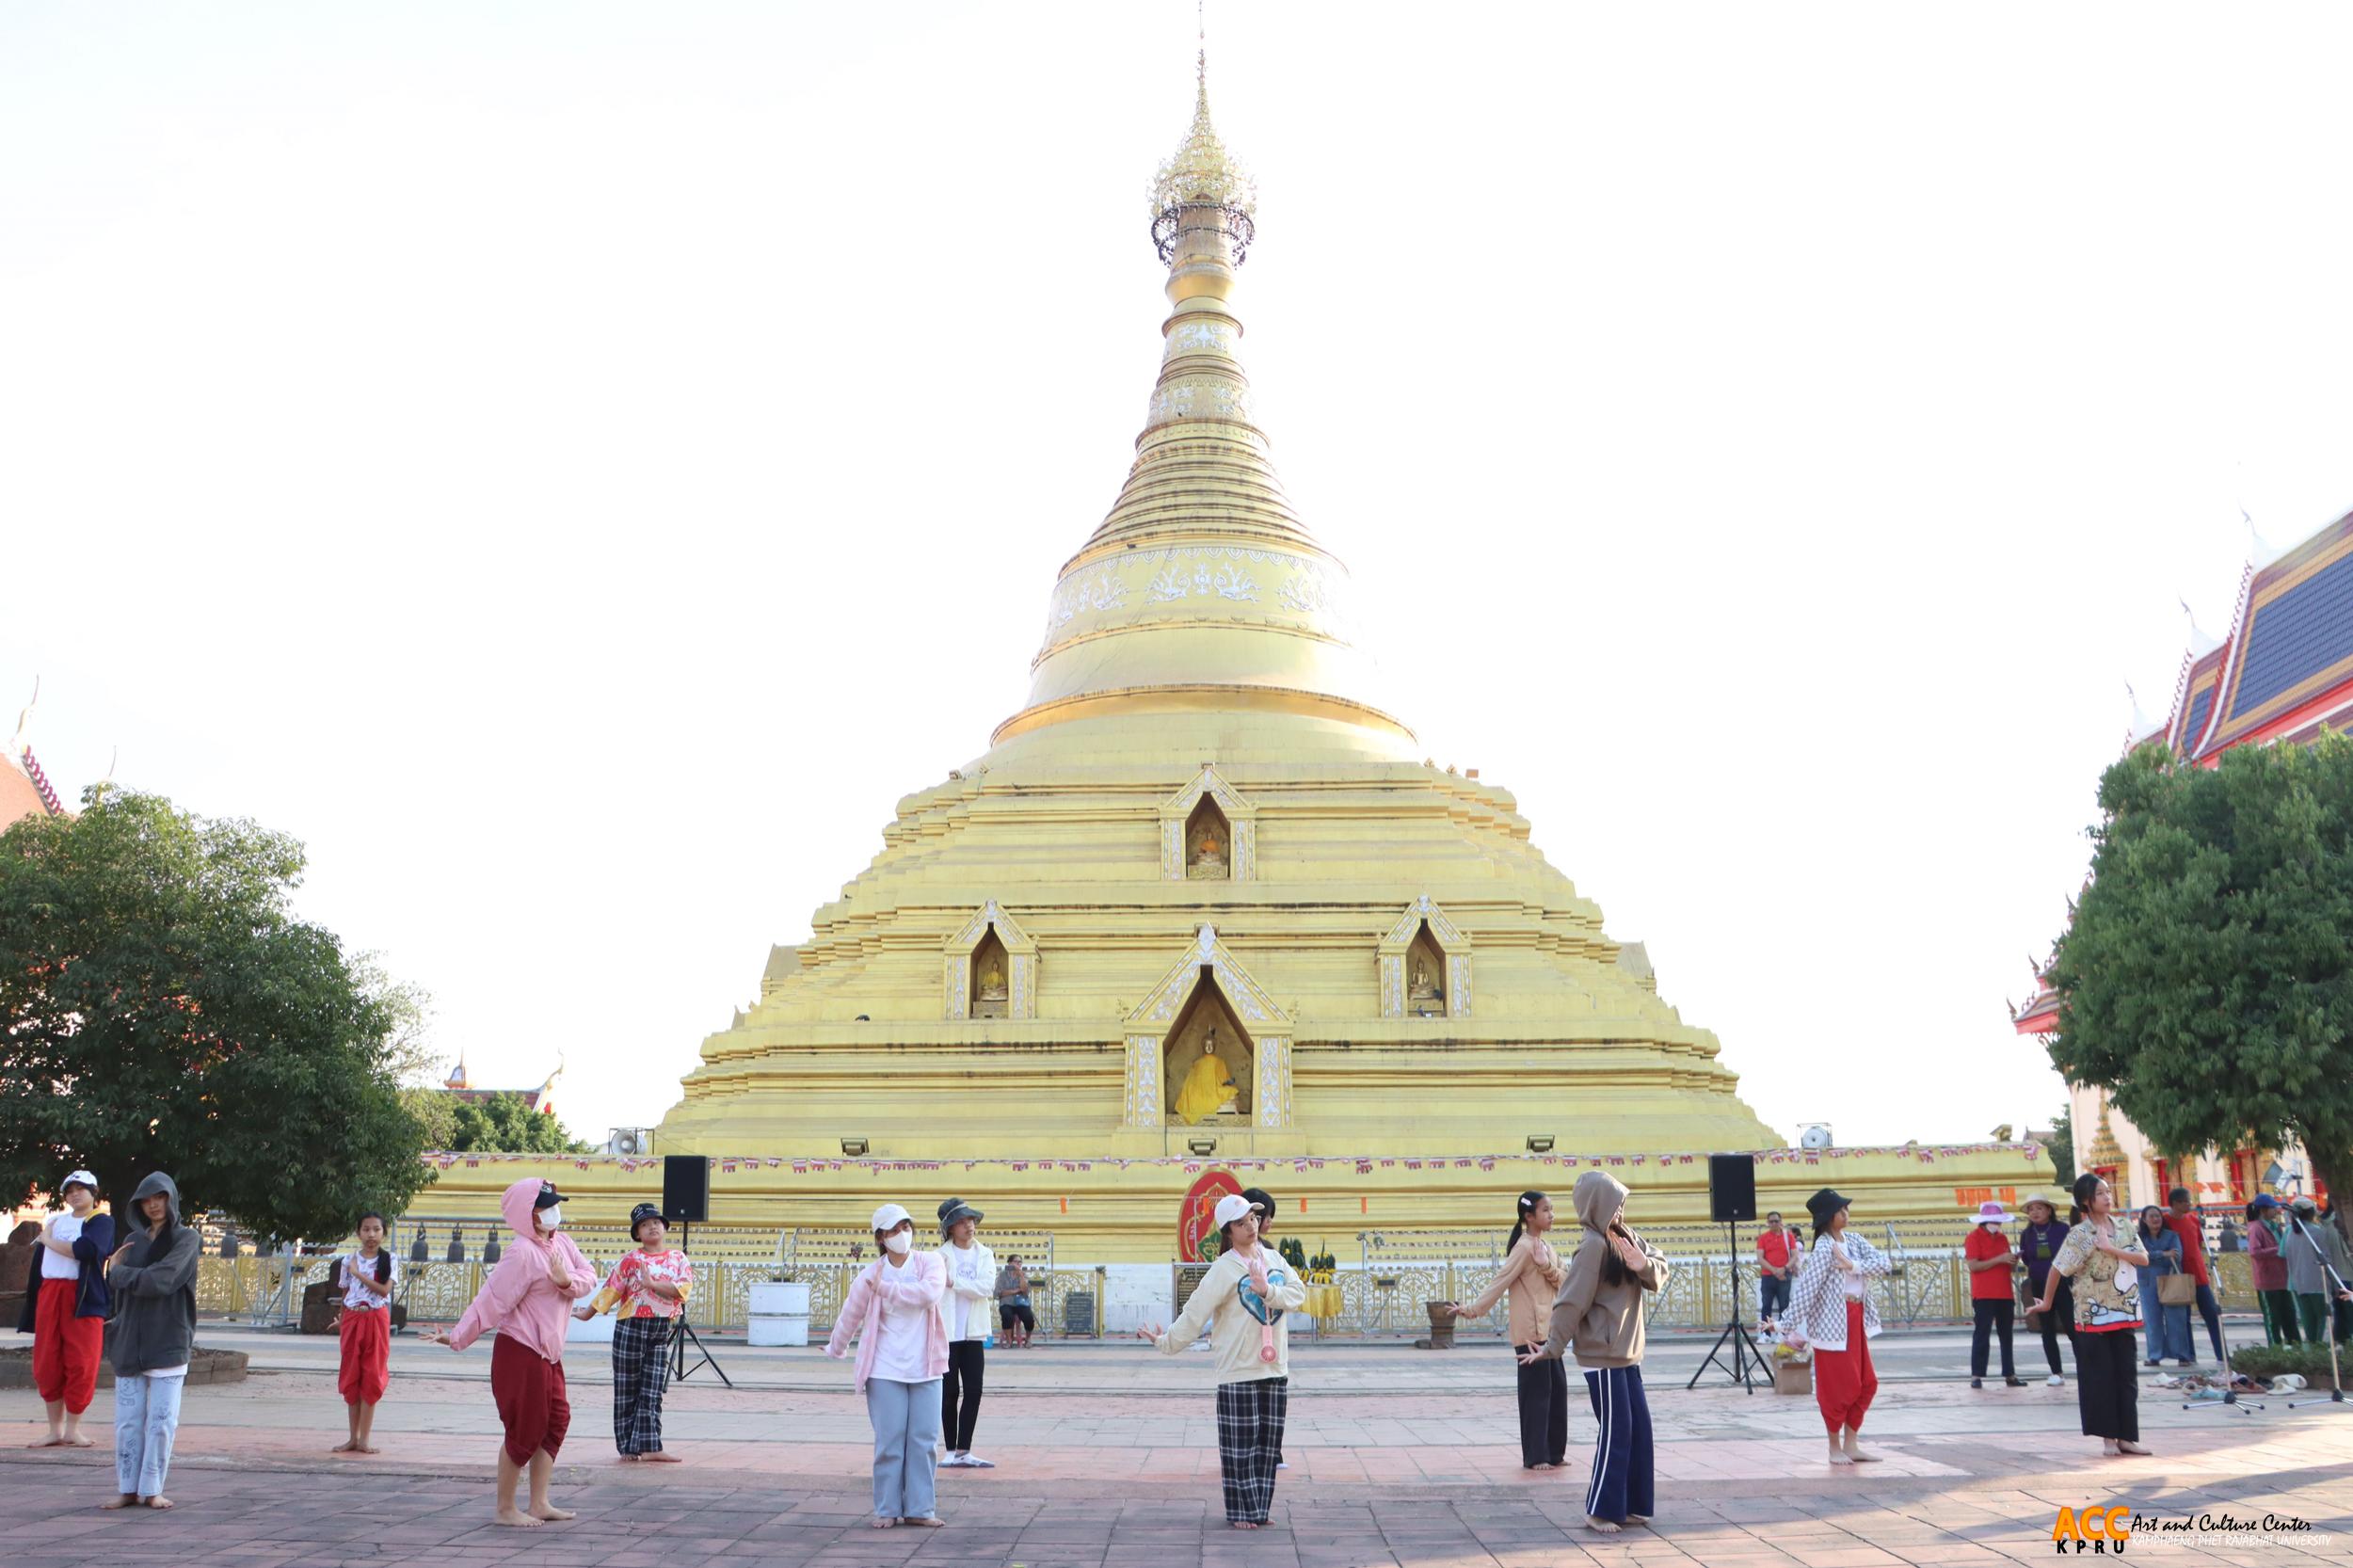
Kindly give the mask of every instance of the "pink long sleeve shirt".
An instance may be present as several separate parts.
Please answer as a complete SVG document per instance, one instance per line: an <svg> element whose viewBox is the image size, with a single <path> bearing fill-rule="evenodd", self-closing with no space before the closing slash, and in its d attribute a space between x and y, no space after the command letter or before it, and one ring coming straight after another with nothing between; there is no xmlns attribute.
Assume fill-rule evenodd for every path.
<svg viewBox="0 0 2353 1568"><path fill-rule="evenodd" d="M924 1361L926 1378L943 1377L949 1360L947 1329L941 1306L948 1287L945 1267L935 1254L914 1253L903 1266L893 1267L879 1259L856 1276L826 1345L826 1354L836 1359L845 1358L853 1336L858 1343L854 1386L862 1396L872 1371L882 1337L881 1317L886 1303L922 1310L925 1326Z"/></svg>
<svg viewBox="0 0 2353 1568"><path fill-rule="evenodd" d="M503 1196L500 1208L515 1237L450 1336L451 1348L461 1351L492 1328L552 1363L561 1361L570 1309L575 1300L594 1292L596 1277L572 1240L560 1231L542 1240L533 1230L533 1205L541 1185L536 1176L513 1184ZM560 1288L550 1275L549 1253L552 1247L563 1260L569 1277Z"/></svg>

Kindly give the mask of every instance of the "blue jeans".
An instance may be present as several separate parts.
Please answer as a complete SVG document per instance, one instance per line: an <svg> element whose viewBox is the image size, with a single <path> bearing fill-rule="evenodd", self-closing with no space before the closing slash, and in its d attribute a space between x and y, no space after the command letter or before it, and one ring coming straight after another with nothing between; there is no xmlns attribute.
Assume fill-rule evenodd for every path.
<svg viewBox="0 0 2353 1568"><path fill-rule="evenodd" d="M2199 1315L2203 1319L2217 1362L2225 1360L2219 1319L2218 1303L2210 1285L2201 1284L2196 1288L2196 1304ZM2190 1360L2195 1360L2194 1350L2188 1352Z"/></svg>
<svg viewBox="0 0 2353 1568"><path fill-rule="evenodd" d="M2167 1306L2156 1303L2153 1288L2149 1293L2144 1310L2147 1326L2146 1358L2152 1366L2166 1358L2195 1364L2196 1360L2189 1304Z"/></svg>
<svg viewBox="0 0 2353 1568"><path fill-rule="evenodd" d="M868 1382L866 1397L874 1436L873 1482L874 1514L880 1518L931 1517L936 1508L936 1450L940 1439L943 1412L942 1379L905 1384L874 1377Z"/></svg>
<svg viewBox="0 0 2353 1568"><path fill-rule="evenodd" d="M1792 1281L1785 1277L1777 1278L1769 1275L1761 1275L1759 1280L1760 1321L1774 1320L1779 1312L1786 1311L1791 1301Z"/></svg>
<svg viewBox="0 0 2353 1568"><path fill-rule="evenodd" d="M145 1498L162 1495L175 1436L184 1382L184 1377L156 1378L137 1374L118 1378L115 1386L115 1440L119 1493Z"/></svg>

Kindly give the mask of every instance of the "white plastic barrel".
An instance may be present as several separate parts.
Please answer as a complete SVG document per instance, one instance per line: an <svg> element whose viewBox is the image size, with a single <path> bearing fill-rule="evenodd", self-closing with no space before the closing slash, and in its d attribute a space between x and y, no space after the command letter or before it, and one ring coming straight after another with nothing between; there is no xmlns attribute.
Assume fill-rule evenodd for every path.
<svg viewBox="0 0 2353 1568"><path fill-rule="evenodd" d="M585 1320L568 1318L566 1337L568 1343L610 1343L614 1338L618 1319L614 1313L603 1313Z"/></svg>
<svg viewBox="0 0 2353 1568"><path fill-rule="evenodd" d="M808 1344L810 1287L804 1283L758 1282L749 1286L747 1343L754 1347L802 1346Z"/></svg>

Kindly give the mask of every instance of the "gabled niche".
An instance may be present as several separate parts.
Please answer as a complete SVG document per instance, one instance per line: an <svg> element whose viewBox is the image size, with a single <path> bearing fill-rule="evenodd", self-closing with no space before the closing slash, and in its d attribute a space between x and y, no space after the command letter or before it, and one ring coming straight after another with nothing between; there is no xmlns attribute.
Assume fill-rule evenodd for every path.
<svg viewBox="0 0 2353 1568"><path fill-rule="evenodd" d="M1206 924L1199 928L1191 946L1125 1021L1127 1057L1122 1124L1134 1128L1168 1126L1193 1064L1209 1050L1225 1062L1235 1087L1233 1111L1213 1110L1205 1126L1233 1118L1260 1128L1290 1128L1294 1122L1291 1056L1294 1029L1291 1019ZM1220 1032L1213 1045L1208 1038L1211 1026Z"/></svg>
<svg viewBox="0 0 2353 1568"><path fill-rule="evenodd" d="M1471 1010L1471 942L1426 892L1403 910L1375 951L1382 1017L1469 1017Z"/></svg>
<svg viewBox="0 0 2353 1568"><path fill-rule="evenodd" d="M946 1019L1035 1019L1038 957L1035 944L992 899L943 943L943 996Z"/></svg>
<svg viewBox="0 0 2353 1568"><path fill-rule="evenodd" d="M1213 765L1205 764L1198 775L1183 789L1162 803L1160 809L1162 874L1174 881L1256 880L1257 856L1257 809L1221 778Z"/></svg>

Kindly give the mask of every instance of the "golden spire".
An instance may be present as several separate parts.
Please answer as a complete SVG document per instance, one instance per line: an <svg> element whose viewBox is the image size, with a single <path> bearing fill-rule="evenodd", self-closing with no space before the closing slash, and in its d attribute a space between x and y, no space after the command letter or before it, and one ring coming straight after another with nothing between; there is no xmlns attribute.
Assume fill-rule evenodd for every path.
<svg viewBox="0 0 2353 1568"><path fill-rule="evenodd" d="M1231 304L1237 268L1252 238L1256 187L1215 133L1208 105L1205 50L1197 58L1196 104L1189 134L1152 181L1155 244L1168 269L1161 363L1126 483L1102 523L1058 576L1026 706L997 728L995 742L1073 719L1202 711L1269 710L1358 725L1410 742L1411 731L1377 706L1369 661L1354 647L1346 623L1347 568L1316 540L1287 500L1253 413L1250 381L1238 354L1244 329Z"/></svg>
<svg viewBox="0 0 2353 1568"><path fill-rule="evenodd" d="M1198 54L1196 106L1189 131L1174 154L1160 165L1150 187L1151 210L1156 221L1177 209L1193 206L1223 209L1247 219L1256 214L1257 188L1253 180L1218 136L1212 121L1206 83L1206 48Z"/></svg>

